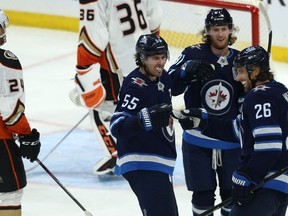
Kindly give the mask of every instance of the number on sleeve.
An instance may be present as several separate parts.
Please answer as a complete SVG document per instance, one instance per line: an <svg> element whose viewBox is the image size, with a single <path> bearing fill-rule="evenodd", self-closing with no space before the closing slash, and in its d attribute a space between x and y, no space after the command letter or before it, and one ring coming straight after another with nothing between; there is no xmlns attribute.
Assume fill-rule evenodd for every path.
<svg viewBox="0 0 288 216"><path fill-rule="evenodd" d="M126 94L123 101L122 105L121 105L123 108L126 107L130 110L132 110L136 108L137 107L137 103L139 100L138 98L134 97L131 98L131 95L127 94Z"/></svg>
<svg viewBox="0 0 288 216"><path fill-rule="evenodd" d="M255 105L256 115L256 119L263 118L261 117L267 118L271 116L271 104L269 103L265 103L263 104L257 104Z"/></svg>
<svg viewBox="0 0 288 216"><path fill-rule="evenodd" d="M11 94L12 92L16 92L20 91L21 88L24 92L24 84L23 79L10 79L12 80L8 80L8 83Z"/></svg>
<svg viewBox="0 0 288 216"><path fill-rule="evenodd" d="M87 9L86 13L84 9L80 9L80 20L84 20L86 19L88 21L93 21L95 17L94 12L94 10L92 9Z"/></svg>

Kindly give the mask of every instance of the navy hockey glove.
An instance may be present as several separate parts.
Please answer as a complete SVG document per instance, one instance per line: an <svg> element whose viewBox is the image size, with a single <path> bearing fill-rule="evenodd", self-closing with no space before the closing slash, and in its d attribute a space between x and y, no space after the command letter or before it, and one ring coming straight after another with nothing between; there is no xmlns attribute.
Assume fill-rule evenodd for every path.
<svg viewBox="0 0 288 216"><path fill-rule="evenodd" d="M203 83L203 82L207 82L209 80L214 76L215 72L211 65L208 63L202 60L187 60L181 67L181 76L182 80L186 83L191 83L196 81L199 80Z"/></svg>
<svg viewBox="0 0 288 216"><path fill-rule="evenodd" d="M205 109L201 108L192 108L188 109L182 110L180 112L176 111L173 110L173 116L178 119L181 126L183 130L187 130L195 128L199 128L200 130L204 130L206 126L209 115Z"/></svg>
<svg viewBox="0 0 288 216"><path fill-rule="evenodd" d="M232 178L233 185L232 192L232 203L240 205L243 205L249 202L251 199L253 195L253 191L252 190L255 186L250 177L246 173L239 171L237 171L233 173Z"/></svg>
<svg viewBox="0 0 288 216"><path fill-rule="evenodd" d="M161 128L167 126L168 126L170 117L172 112L172 105L164 104L159 104L161 105L156 105L149 108L144 108L139 111L138 116L139 123L143 129L144 128L147 131L149 131L156 128Z"/></svg>
<svg viewBox="0 0 288 216"><path fill-rule="evenodd" d="M21 134L17 137L19 137L20 146L20 150L22 157L29 159L30 159L30 162L32 162L36 160L40 151L40 148L41 144L39 140L40 135L38 131L35 129L33 129L31 133L32 134Z"/></svg>

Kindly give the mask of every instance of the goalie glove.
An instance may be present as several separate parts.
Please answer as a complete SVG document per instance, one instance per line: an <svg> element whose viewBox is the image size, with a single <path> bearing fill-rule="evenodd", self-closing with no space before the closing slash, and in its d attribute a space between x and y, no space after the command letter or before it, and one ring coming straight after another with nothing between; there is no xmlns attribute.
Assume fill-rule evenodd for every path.
<svg viewBox="0 0 288 216"><path fill-rule="evenodd" d="M106 98L106 91L100 79L100 65L101 64L97 63L95 64L90 66L90 67L82 69L78 68L75 70L77 70L77 74L75 75L76 87L77 88L72 89L69 94L70 99L75 105L79 106L83 106L89 108L98 108Z"/></svg>
<svg viewBox="0 0 288 216"><path fill-rule="evenodd" d="M184 63L181 67L181 79L186 83L190 83L194 82L198 80L202 82L206 82L212 78L214 76L215 72L211 65L208 63L202 60L196 59L198 60L189 60Z"/></svg>
<svg viewBox="0 0 288 216"><path fill-rule="evenodd" d="M200 130L204 130L206 126L209 115L205 109L201 108L189 108L191 109L187 109L179 111L173 110L173 117L177 119L178 119L179 122L183 130L189 130L195 128L199 128Z"/></svg>
<svg viewBox="0 0 288 216"><path fill-rule="evenodd" d="M40 151L40 148L41 144L39 140L40 135L38 131L35 129L34 128L30 134L20 134L18 135L20 144L20 151L23 158L26 158L30 160L30 162L32 162L36 160Z"/></svg>
<svg viewBox="0 0 288 216"><path fill-rule="evenodd" d="M138 114L138 121L141 127L147 131L149 131L156 128L160 128L168 126L170 117L172 113L172 105L164 104L159 104L148 108L147 107L140 110Z"/></svg>

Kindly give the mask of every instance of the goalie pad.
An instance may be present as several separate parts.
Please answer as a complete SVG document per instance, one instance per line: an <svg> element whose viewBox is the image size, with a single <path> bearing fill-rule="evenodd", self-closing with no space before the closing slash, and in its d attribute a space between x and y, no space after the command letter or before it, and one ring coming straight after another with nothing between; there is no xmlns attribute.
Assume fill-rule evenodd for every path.
<svg viewBox="0 0 288 216"><path fill-rule="evenodd" d="M79 93L81 102L82 102L85 107L90 108L96 108L100 106L103 101L104 101L106 96L106 92L104 87L101 82L100 77L100 65L101 64L97 63L92 65L89 68L85 69L78 69L77 67L77 73L75 77L76 81L76 88ZM71 94L70 97L71 99Z"/></svg>

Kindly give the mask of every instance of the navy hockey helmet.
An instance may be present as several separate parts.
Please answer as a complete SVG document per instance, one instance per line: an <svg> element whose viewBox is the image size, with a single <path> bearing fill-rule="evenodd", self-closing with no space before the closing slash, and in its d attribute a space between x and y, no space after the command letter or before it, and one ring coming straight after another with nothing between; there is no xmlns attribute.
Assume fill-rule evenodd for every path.
<svg viewBox="0 0 288 216"><path fill-rule="evenodd" d="M235 58L233 62L234 69L235 68L242 67L246 67L247 70L250 74L253 70L253 66L257 66L260 67L260 71L263 72L269 72L270 70L269 55L268 53L263 47L259 46L250 46L241 51Z"/></svg>
<svg viewBox="0 0 288 216"><path fill-rule="evenodd" d="M226 25L230 28L228 29L232 29L233 25L233 19L228 11L224 8L220 9L211 9L207 16L205 20L205 26L206 30L211 26L221 26Z"/></svg>
<svg viewBox="0 0 288 216"><path fill-rule="evenodd" d="M165 54L167 55L167 58L169 58L169 55L168 46L164 39L158 35L154 34L147 34L145 35L141 35L138 40L136 44L136 52L140 54L140 56L144 57L145 56L149 56Z"/></svg>

